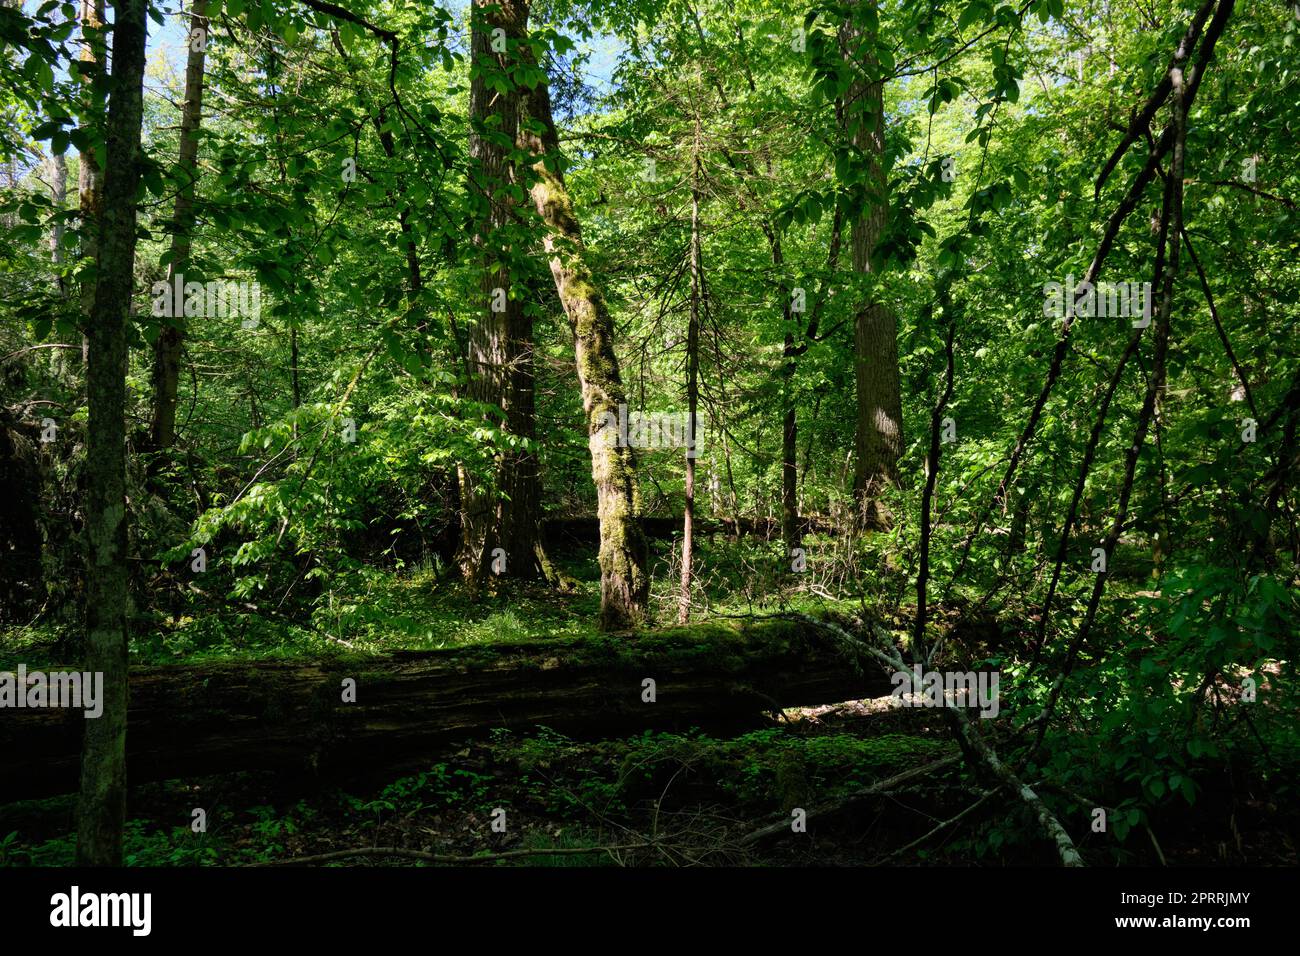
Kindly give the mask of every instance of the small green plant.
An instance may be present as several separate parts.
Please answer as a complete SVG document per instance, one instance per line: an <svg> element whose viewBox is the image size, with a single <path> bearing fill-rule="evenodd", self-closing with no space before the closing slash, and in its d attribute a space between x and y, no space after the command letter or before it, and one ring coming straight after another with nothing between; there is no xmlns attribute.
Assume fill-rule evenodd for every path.
<svg viewBox="0 0 1300 956"><path fill-rule="evenodd" d="M528 636L529 630L512 610L506 610L491 615L470 629L474 640L489 643L516 641Z"/></svg>

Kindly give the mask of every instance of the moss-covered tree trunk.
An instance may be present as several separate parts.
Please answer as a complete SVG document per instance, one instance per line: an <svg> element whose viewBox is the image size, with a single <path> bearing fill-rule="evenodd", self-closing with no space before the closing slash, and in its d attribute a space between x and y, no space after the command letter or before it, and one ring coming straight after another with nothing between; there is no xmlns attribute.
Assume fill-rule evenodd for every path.
<svg viewBox="0 0 1300 956"><path fill-rule="evenodd" d="M198 173L197 160L199 133L201 123L206 44L208 31L207 0L192 0L189 41L179 142L179 167L182 184L176 195L173 214L171 252L167 278L169 286L178 274L183 275L189 265L194 215L194 196ZM151 441L156 450L168 449L174 441L178 386L184 334L182 316L175 316L163 328L156 342L152 375L154 394L151 428Z"/></svg>
<svg viewBox="0 0 1300 956"><path fill-rule="evenodd" d="M519 262L512 249L519 234L518 207L509 194L518 177L511 156L515 144L519 114L519 95L510 76L526 26L528 3L509 0L475 0L471 14L470 158L470 194L476 205L478 246L482 255L481 303L468 334L469 397L480 404L500 408L501 418L489 423L505 431L505 439L496 452L490 483L469 469L461 468L462 534L459 563L465 580L475 586L489 573L529 578L538 575L538 461L536 451L518 443L531 443L535 436L532 314L525 307L518 278Z"/></svg>
<svg viewBox="0 0 1300 956"><path fill-rule="evenodd" d="M88 428L86 530L87 566L86 621L86 671L103 673L103 712L97 719L86 719L77 822L77 860L80 865L120 865L126 794L127 642L128 580L126 562L127 529L125 487L125 371L136 240L136 194L140 179L142 96L145 55L145 0L124 0L116 6L113 33L113 62L106 133L106 169L98 239L98 268L88 332Z"/></svg>
<svg viewBox="0 0 1300 956"><path fill-rule="evenodd" d="M614 345L614 324L585 259L580 229L564 180L557 134L553 120L547 82L543 80L523 94L519 136L521 144L536 158L530 197L547 228L545 243L556 288L574 336L577 367L587 425L600 524L601 625L606 631L634 626L644 617L649 588L646 544L639 525L634 452L616 439L617 429L605 426L617 420L626 400Z"/></svg>

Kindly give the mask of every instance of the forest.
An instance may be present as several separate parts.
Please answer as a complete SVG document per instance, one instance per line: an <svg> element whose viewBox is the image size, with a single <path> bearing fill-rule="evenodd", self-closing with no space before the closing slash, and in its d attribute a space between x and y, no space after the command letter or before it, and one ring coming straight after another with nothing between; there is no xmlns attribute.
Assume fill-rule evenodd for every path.
<svg viewBox="0 0 1300 956"><path fill-rule="evenodd" d="M1300 4L1263 0L0 0L0 867L353 868L1294 867L1300 854L1300 525Z"/></svg>

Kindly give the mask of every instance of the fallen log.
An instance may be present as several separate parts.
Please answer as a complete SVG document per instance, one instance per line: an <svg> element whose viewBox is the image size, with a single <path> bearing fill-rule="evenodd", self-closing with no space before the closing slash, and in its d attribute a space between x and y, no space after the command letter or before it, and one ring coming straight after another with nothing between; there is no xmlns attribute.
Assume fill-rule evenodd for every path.
<svg viewBox="0 0 1300 956"><path fill-rule="evenodd" d="M869 668L865 675L818 630L803 623L768 620L732 626L713 623L646 634L545 640L312 662L274 660L131 668L127 742L129 779L134 783L247 770L274 770L340 778L369 768L416 768L455 741L483 736L498 728L526 729L542 725L566 732L606 734L675 727L757 715L787 707L890 694L893 685ZM83 726L83 711L48 708L0 709L0 803L75 790ZM355 702L344 702L344 684L355 680ZM654 702L648 701L647 679L654 681Z"/></svg>

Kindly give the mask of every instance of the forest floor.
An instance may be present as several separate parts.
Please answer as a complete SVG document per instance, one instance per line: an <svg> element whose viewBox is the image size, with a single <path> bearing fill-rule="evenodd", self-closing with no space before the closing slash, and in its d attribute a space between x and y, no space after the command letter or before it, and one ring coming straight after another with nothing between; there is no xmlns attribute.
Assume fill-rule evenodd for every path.
<svg viewBox="0 0 1300 956"><path fill-rule="evenodd" d="M834 813L814 812L895 774L958 754L937 712L897 707L887 698L755 716L750 721L602 739L570 738L543 727L528 733L501 732L449 748L418 774L321 781L301 776L259 772L142 785L132 789L125 857L130 865L260 865L370 848L398 848L409 855L375 853L318 861L327 865L420 865L471 857L500 865L927 864L1052 864L1056 860L1012 801L997 801L915 849L908 846L970 805L973 781L959 762L882 796L861 799ZM472 597L427 566L368 578L355 592L319 595L310 620L288 620L249 600L218 614L154 613L153 627L136 627L132 663L186 663L247 658L378 654L396 650L488 645L550 636L569 639L591 633L598 597L589 568L577 562L564 567L583 583L565 595L540 586ZM1154 832L1132 831L1116 861L1142 864L1295 863L1300 812L1281 809L1227 769L1221 781L1209 780L1194 808L1173 804ZM74 862L72 796L0 805L0 865L66 865ZM783 589L769 570L734 562L700 590L712 600L698 615L724 618L816 605L820 610L862 608L863 597L835 601L805 588ZM50 631L26 630L5 636L3 668L21 659L30 667L67 657L67 645ZM762 827L790 819L796 808L814 811L806 833L782 832L760 840L745 839ZM663 624L675 614L673 588L655 596ZM195 832L195 809L203 809L204 830Z"/></svg>
<svg viewBox="0 0 1300 956"><path fill-rule="evenodd" d="M383 853L311 861L327 865L423 865L475 858L486 864L550 866L1054 864L1051 852L1004 805L919 848L897 852L971 802L959 768L951 768L884 796L809 820L808 833L785 832L750 844L744 838L800 807L810 810L858 793L875 780L957 753L934 713L877 706L845 705L826 712L790 711L786 721L728 733L655 732L619 739L576 740L541 728L533 734L495 733L491 739L468 742L422 772L387 781L355 780L345 787L321 789L306 780L269 773L249 773L145 785L133 790L125 853L128 865L233 866L271 864L370 848L398 848L444 859L416 859ZM1199 801L1195 813L1172 814L1161 822L1160 850L1136 831L1129 839L1125 863L1152 865L1198 865L1217 863L1295 864L1296 814L1261 799L1241 801L1224 794ZM0 807L0 865L70 866L74 857L71 796ZM194 808L205 810L206 832L193 832Z"/></svg>
<svg viewBox="0 0 1300 956"><path fill-rule="evenodd" d="M576 559L562 552L554 562L574 588L563 592L542 583L513 585L507 589L470 594L445 569L427 562L415 566L366 571L344 578L345 584L312 594L311 607L304 613L300 600L286 605L274 592L240 599L219 596L231 585L219 572L210 570L201 590L195 584L169 589L184 596L170 607L139 612L132 624L131 664L198 664L206 661L266 658L310 658L487 645L534 639L595 636L599 607L599 571L593 558ZM718 546L705 539L698 544L701 565L708 561L711 547L720 551L714 573L697 579L693 621L768 613L777 610L853 610L861 607L864 596L850 594L837 599L779 573L768 546L756 541ZM12 668L22 661L30 668L75 660L75 627L47 624L0 630L0 668ZM677 575L664 567L672 560L671 550L662 543L657 550L649 627L675 625L678 607ZM158 590L157 580L145 584Z"/></svg>

